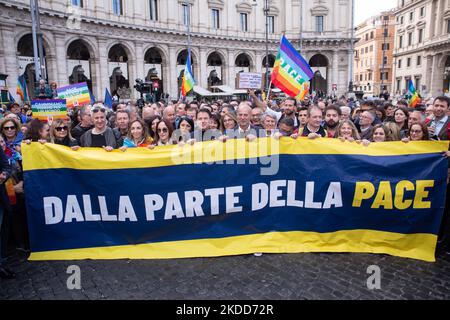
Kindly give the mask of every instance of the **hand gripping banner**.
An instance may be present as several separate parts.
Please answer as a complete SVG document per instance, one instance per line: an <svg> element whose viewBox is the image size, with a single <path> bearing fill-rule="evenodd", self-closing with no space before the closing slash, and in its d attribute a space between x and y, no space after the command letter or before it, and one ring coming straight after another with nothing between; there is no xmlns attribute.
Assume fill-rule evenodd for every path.
<svg viewBox="0 0 450 320"><path fill-rule="evenodd" d="M30 260L121 259L150 259L225 256L251 253L348 252L382 253L434 262L437 236L444 208L448 161L442 154L448 147L448 142L374 143L368 146L331 139L310 140L301 138L297 140L264 138L251 142L236 138L225 143L217 141L198 143L194 145L161 147L151 150L138 148L108 153L101 149L86 148L75 152L68 148L51 144L23 145L25 189L32 252Z"/></svg>

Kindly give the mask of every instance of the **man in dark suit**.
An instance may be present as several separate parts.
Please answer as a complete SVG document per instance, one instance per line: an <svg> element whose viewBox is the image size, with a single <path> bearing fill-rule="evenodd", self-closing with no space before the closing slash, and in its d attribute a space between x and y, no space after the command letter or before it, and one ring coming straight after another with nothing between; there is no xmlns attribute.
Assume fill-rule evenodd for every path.
<svg viewBox="0 0 450 320"><path fill-rule="evenodd" d="M450 140L449 133L449 117L448 115L450 103L450 98L444 96L440 96L435 99L433 105L433 110L434 118L431 120L427 119L425 123L428 126L430 138L434 140Z"/></svg>
<svg viewBox="0 0 450 320"><path fill-rule="evenodd" d="M253 139L259 137L265 137L264 131L259 127L251 125L252 109L248 103L243 102L238 106L237 110L237 116L238 124L232 133L226 132L227 136L234 138L242 138Z"/></svg>

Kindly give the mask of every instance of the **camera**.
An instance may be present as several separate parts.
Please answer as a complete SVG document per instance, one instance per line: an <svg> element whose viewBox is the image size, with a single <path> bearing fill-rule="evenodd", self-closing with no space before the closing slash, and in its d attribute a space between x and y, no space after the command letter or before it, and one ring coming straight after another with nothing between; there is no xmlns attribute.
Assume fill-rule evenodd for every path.
<svg viewBox="0 0 450 320"><path fill-rule="evenodd" d="M136 84L134 87L141 95L141 97L146 93L151 93L152 91L152 86L151 82L147 82L141 79L137 79L135 80Z"/></svg>

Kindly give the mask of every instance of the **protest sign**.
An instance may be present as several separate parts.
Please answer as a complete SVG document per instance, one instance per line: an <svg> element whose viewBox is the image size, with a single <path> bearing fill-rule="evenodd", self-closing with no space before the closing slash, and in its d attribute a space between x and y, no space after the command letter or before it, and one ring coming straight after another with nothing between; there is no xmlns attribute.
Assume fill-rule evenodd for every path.
<svg viewBox="0 0 450 320"><path fill-rule="evenodd" d="M240 72L242 73L238 73L238 88L241 89L261 89L262 87L262 74L258 73L250 73Z"/></svg>
<svg viewBox="0 0 450 320"><path fill-rule="evenodd" d="M71 109L75 107L79 107L91 103L91 98L88 87L86 82L82 82L84 83L80 83L63 87L57 89L58 97L61 99L65 99L67 104L67 108Z"/></svg>
<svg viewBox="0 0 450 320"><path fill-rule="evenodd" d="M32 107L33 117L42 121L46 121L49 119L67 119L67 113L66 100L60 99L56 99L54 100L32 100Z"/></svg>

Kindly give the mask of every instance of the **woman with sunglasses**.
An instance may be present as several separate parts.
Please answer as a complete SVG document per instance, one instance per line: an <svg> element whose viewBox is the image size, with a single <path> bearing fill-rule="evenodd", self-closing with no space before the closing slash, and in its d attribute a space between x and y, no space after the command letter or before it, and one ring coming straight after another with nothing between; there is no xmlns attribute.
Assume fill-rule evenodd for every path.
<svg viewBox="0 0 450 320"><path fill-rule="evenodd" d="M157 115L156 115L149 117L148 120L145 120L146 123L148 128L149 135L154 141L156 138L156 128L157 124L162 120L161 116Z"/></svg>
<svg viewBox="0 0 450 320"><path fill-rule="evenodd" d="M152 143L152 138L148 135L148 131L147 127L143 121L139 119L130 122L127 136L124 140L123 145L120 149L121 151L125 151L129 148L144 147L149 147Z"/></svg>
<svg viewBox="0 0 450 320"><path fill-rule="evenodd" d="M167 120L166 119L162 119L157 125L156 130L156 138L154 144L156 146L163 146L175 144L173 140L171 139L173 131L173 127L171 123Z"/></svg>
<svg viewBox="0 0 450 320"><path fill-rule="evenodd" d="M4 141L4 151L13 169L10 179L6 181L7 189L7 197L11 206L11 210L12 214L11 219L11 235L16 248L22 251L28 252L29 248L28 228L25 202L23 174L21 148L20 145L22 143L23 137L19 121L13 118L7 118L1 120L0 125L1 135Z"/></svg>
<svg viewBox="0 0 450 320"><path fill-rule="evenodd" d="M52 124L50 134L50 142L52 143L69 147L75 151L79 149L78 141L72 137L70 131L70 125L63 119L55 119Z"/></svg>
<svg viewBox="0 0 450 320"><path fill-rule="evenodd" d="M102 148L108 152L118 148L118 146L122 144L121 137L115 135L114 131L107 126L107 121L106 117L107 111L103 104L99 103L94 106L91 111L94 128L87 131L81 138L81 147L87 147Z"/></svg>
<svg viewBox="0 0 450 320"><path fill-rule="evenodd" d="M23 135L20 129L20 125L19 121L13 118L4 118L0 123L0 132L5 142L5 153L9 161L13 166L18 160L19 162L22 160L21 151L21 144L23 139Z"/></svg>
<svg viewBox="0 0 450 320"><path fill-rule="evenodd" d="M32 142L39 142L43 144L49 141L49 137L50 129L48 124L42 122L38 119L33 119L28 125L27 135L26 136L24 142L28 144Z"/></svg>

